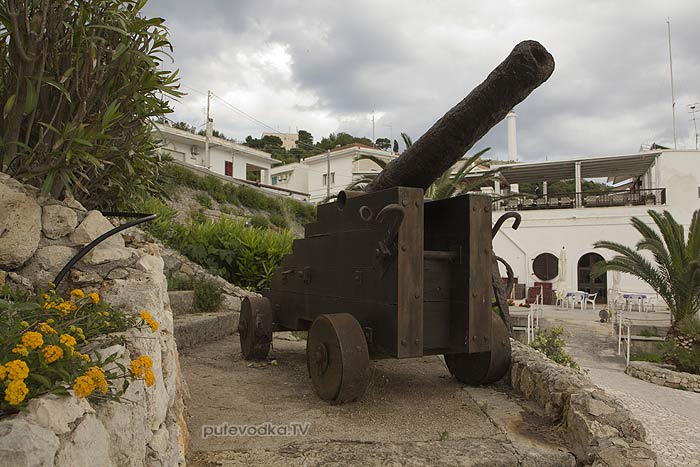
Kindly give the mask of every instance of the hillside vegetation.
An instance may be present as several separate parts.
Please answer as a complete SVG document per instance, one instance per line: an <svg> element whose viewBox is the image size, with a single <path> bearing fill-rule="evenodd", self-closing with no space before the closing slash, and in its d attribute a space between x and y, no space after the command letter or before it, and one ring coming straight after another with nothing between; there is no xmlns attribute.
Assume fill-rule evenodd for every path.
<svg viewBox="0 0 700 467"><path fill-rule="evenodd" d="M213 176L201 176L185 168L170 164L164 167L160 179L165 195L159 198L153 197L139 204L139 211L158 214L158 219L145 225L145 229L169 246L179 251L193 261L234 284L251 289L258 290L267 285L275 268L284 256L290 252L293 239L303 233L302 225L315 220L315 207L289 198L282 198L265 194L255 188L226 183Z"/></svg>

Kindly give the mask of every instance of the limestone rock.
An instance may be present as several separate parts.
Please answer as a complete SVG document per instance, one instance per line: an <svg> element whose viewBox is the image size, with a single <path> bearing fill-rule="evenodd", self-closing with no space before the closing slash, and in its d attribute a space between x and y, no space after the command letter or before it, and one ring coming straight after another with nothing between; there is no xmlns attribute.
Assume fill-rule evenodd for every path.
<svg viewBox="0 0 700 467"><path fill-rule="evenodd" d="M29 402L27 419L32 422L42 427L50 430L56 434L61 435L70 432L72 429L70 425L88 413L95 413L90 405L85 399L81 399L74 397L65 397L53 395L46 396L33 399Z"/></svg>
<svg viewBox="0 0 700 467"><path fill-rule="evenodd" d="M78 220L77 215L75 211L67 207L59 205L49 205L43 207L42 224L42 228L44 235L50 239L58 239L71 233L76 228Z"/></svg>
<svg viewBox="0 0 700 467"><path fill-rule="evenodd" d="M78 245L86 245L108 231L115 227L98 211L93 211L89 212L85 218L70 236L71 241ZM102 246L107 246L115 248L124 248L125 244L121 234L117 233L99 244Z"/></svg>
<svg viewBox="0 0 700 467"><path fill-rule="evenodd" d="M64 205L73 209L77 211L86 212L87 212L87 209L79 202L74 198L71 196L67 195L64 199L63 201Z"/></svg>
<svg viewBox="0 0 700 467"><path fill-rule="evenodd" d="M54 467L54 458L59 447L59 438L49 430L30 423L22 418L11 418L0 421L0 467Z"/></svg>
<svg viewBox="0 0 700 467"><path fill-rule="evenodd" d="M103 279L100 275L94 272L84 272L76 269L72 269L70 273L70 279L73 284L81 286L89 285L93 285L101 283Z"/></svg>
<svg viewBox="0 0 700 467"><path fill-rule="evenodd" d="M56 276L77 252L74 248L63 246L46 246L38 249L32 259L22 269L21 273L35 284L41 287L46 287L48 282L53 281Z"/></svg>
<svg viewBox="0 0 700 467"><path fill-rule="evenodd" d="M109 434L102 424L94 414L87 414L73 431L69 434L67 439L62 440L60 448L56 455L55 462L55 467L92 467L96 466L113 467L114 465L109 456Z"/></svg>
<svg viewBox="0 0 700 467"><path fill-rule="evenodd" d="M20 183L4 175L0 180L0 268L13 270L24 264L35 252L38 247L41 235L41 208L33 196L29 195Z"/></svg>

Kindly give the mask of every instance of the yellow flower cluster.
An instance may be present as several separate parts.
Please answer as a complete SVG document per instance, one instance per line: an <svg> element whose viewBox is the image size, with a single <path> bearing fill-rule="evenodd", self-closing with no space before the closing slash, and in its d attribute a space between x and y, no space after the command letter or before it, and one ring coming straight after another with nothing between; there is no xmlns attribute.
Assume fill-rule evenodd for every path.
<svg viewBox="0 0 700 467"><path fill-rule="evenodd" d="M77 327L73 325L69 325L69 331L70 331L76 335L80 340L85 341L85 336L82 328L81 327Z"/></svg>
<svg viewBox="0 0 700 467"><path fill-rule="evenodd" d="M149 312L144 310L140 313L140 317L145 321L147 325L151 328L152 332L156 332L158 328L158 323L154 320Z"/></svg>
<svg viewBox="0 0 700 467"><path fill-rule="evenodd" d="M29 392L27 387L23 380L19 381L11 381L8 385L5 391L5 400L11 405L17 405L21 403L25 398Z"/></svg>
<svg viewBox="0 0 700 467"><path fill-rule="evenodd" d="M28 356L28 350L24 345L20 344L15 346L12 350L12 352L17 354L21 356Z"/></svg>
<svg viewBox="0 0 700 467"><path fill-rule="evenodd" d="M26 363L20 360L14 360L0 366L0 380L9 379L10 381L5 390L5 395L4 399L11 405L18 405L24 400L28 393L28 389L24 381L29 376L29 369Z"/></svg>
<svg viewBox="0 0 700 467"><path fill-rule="evenodd" d="M52 334L56 334L55 328L54 330L48 322L43 322L38 324L38 326L41 333L45 335Z"/></svg>
<svg viewBox="0 0 700 467"><path fill-rule="evenodd" d="M71 290L70 293L71 298L75 298L79 300L83 298L84 298L85 294L81 289L73 289L75 290Z"/></svg>
<svg viewBox="0 0 700 467"><path fill-rule="evenodd" d="M76 378L73 388L77 397L83 398L87 397L93 393L97 388L103 393L108 392L108 385L103 369L97 366L93 366L88 369L85 374Z"/></svg>
<svg viewBox="0 0 700 467"><path fill-rule="evenodd" d="M49 364L54 362L64 357L64 353L61 347L54 345L48 345L42 349L44 357Z"/></svg>
<svg viewBox="0 0 700 467"><path fill-rule="evenodd" d="M91 300L92 300L94 304L99 304L100 298L98 293L94 292L89 295L89 296Z"/></svg>
<svg viewBox="0 0 700 467"><path fill-rule="evenodd" d="M155 376L152 370L152 359L148 356L144 355L132 360L130 368L133 375L137 378L143 378L145 382L148 387L152 386L155 382Z"/></svg>
<svg viewBox="0 0 700 467"><path fill-rule="evenodd" d="M74 352L74 348L77 343L75 338L69 334L61 334L59 339L61 343L62 343L68 347L72 352Z"/></svg>
<svg viewBox="0 0 700 467"><path fill-rule="evenodd" d="M55 309L61 312L62 315L65 316L72 312L77 310L77 306L71 301L66 302L61 300L57 302L49 301L44 304L44 309L46 310Z"/></svg>
<svg viewBox="0 0 700 467"><path fill-rule="evenodd" d="M31 349L35 349L41 347L44 343L42 334L38 332L28 331L23 334L22 339L22 343L26 348Z"/></svg>

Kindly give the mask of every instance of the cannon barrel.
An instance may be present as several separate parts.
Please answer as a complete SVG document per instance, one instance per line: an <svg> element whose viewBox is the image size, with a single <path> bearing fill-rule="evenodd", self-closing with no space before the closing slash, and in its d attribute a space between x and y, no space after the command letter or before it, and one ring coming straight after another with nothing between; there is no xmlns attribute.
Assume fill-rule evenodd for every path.
<svg viewBox="0 0 700 467"><path fill-rule="evenodd" d="M417 141L398 158L392 161L364 190L369 193L397 186L413 187L426 189L459 159L516 105L521 102L535 89L549 78L554 70L554 60L550 53L538 42L530 40L517 44L508 57L491 72L488 77L440 119Z"/></svg>

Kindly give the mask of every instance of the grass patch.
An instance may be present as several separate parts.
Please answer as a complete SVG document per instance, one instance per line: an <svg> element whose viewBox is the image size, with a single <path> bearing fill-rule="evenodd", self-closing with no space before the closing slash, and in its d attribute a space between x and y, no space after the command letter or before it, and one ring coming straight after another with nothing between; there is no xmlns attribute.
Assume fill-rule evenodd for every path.
<svg viewBox="0 0 700 467"><path fill-rule="evenodd" d="M205 193L200 192L195 195L195 200L204 208L208 209L212 209L213 205L213 203L211 197Z"/></svg>

